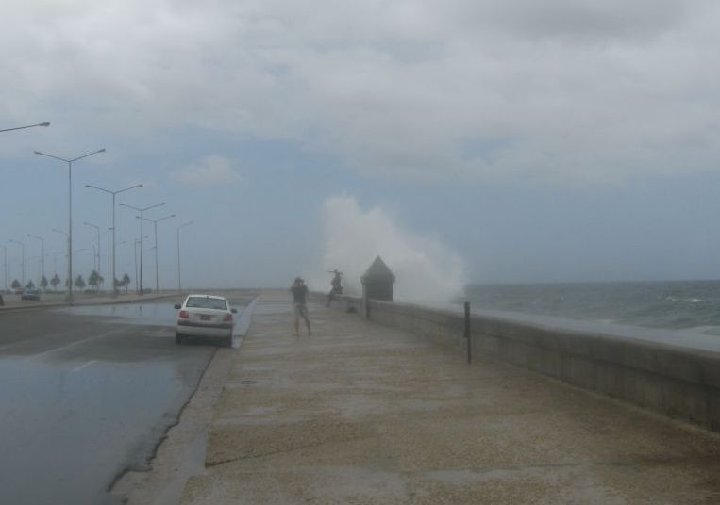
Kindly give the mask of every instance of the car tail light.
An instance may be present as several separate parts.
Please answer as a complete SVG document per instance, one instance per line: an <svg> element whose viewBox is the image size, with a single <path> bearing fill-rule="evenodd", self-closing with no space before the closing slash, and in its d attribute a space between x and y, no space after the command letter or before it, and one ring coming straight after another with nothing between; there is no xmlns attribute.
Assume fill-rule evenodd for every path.
<svg viewBox="0 0 720 505"><path fill-rule="evenodd" d="M227 322L232 321L232 314L228 313L227 313L224 318L224 322Z"/></svg>
<svg viewBox="0 0 720 505"><path fill-rule="evenodd" d="M181 310L178 315L179 318L185 319L189 319L189 314L187 311L183 310Z"/></svg>

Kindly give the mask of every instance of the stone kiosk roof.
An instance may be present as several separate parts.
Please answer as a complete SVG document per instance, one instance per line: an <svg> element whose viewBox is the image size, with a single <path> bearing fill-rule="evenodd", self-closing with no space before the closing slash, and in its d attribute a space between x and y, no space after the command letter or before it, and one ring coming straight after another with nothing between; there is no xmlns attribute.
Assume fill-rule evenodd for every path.
<svg viewBox="0 0 720 505"><path fill-rule="evenodd" d="M378 255L375 260L371 266L366 271L361 278L361 282L363 283L367 280L389 279L393 282L395 281L395 277L393 273L389 268L382 260Z"/></svg>

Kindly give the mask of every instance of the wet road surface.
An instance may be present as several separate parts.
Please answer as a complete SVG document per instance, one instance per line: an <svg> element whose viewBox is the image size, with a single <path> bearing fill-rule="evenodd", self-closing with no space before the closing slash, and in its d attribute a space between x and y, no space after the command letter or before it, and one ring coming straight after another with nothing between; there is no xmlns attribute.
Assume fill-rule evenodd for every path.
<svg viewBox="0 0 720 505"><path fill-rule="evenodd" d="M174 341L175 301L151 303L46 309L0 314L0 482L4 502L18 504L82 503L105 504L117 503L107 493L108 486L127 469L143 470L167 428L174 424L181 409L190 397L218 347L210 345L176 345Z"/></svg>

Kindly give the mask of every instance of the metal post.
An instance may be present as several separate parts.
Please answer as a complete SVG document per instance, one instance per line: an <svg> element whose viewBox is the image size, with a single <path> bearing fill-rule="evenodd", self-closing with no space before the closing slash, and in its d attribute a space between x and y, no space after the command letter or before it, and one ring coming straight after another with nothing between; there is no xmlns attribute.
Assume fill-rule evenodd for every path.
<svg viewBox="0 0 720 505"><path fill-rule="evenodd" d="M158 293L160 289L159 288L159 261L158 244L157 221L154 221L155 246L156 266L156 288L155 292Z"/></svg>
<svg viewBox="0 0 720 505"><path fill-rule="evenodd" d="M139 283L138 270L137 252L137 248L139 241L140 240L136 239L134 241L134 254L135 272L135 276L136 292L139 292L139 286L138 281Z"/></svg>
<svg viewBox="0 0 720 505"><path fill-rule="evenodd" d="M65 235L66 239L67 239L66 246L68 248L65 255L66 257L66 261L68 260L69 256L68 252L70 243L69 240L69 234L55 228L53 228L52 231L61 234ZM66 285L69 285L70 280L68 278L66 281Z"/></svg>
<svg viewBox="0 0 720 505"><path fill-rule="evenodd" d="M181 291L181 281L180 258L180 227L178 227L176 231L176 235L177 241L176 243L177 247L177 269L178 287L178 291Z"/></svg>
<svg viewBox="0 0 720 505"><path fill-rule="evenodd" d="M140 284L139 294L144 297L143 276L143 211L140 211L140 268L139 272Z"/></svg>
<svg viewBox="0 0 720 505"><path fill-rule="evenodd" d="M158 232L157 223L164 220L169 219L176 217L176 215L174 214L157 219L148 219L144 218L142 212L138 217L141 221L141 230L142 228L142 221L146 220L154 223L155 243L156 269L156 292L160 292L159 277L159 255L158 236ZM142 278L142 249L141 251L141 280Z"/></svg>
<svg viewBox="0 0 720 505"><path fill-rule="evenodd" d="M101 259L100 261L101 253L100 226L89 222L85 220L84 224L93 228L96 230L97 238L97 248L93 247L94 253L93 263L97 262L96 265L96 271L98 275L101 275Z"/></svg>
<svg viewBox="0 0 720 505"><path fill-rule="evenodd" d="M4 289L7 293L8 287L8 274L7 253L7 246L3 245L4 251Z"/></svg>
<svg viewBox="0 0 720 505"><path fill-rule="evenodd" d="M165 201L157 204L140 208L127 204L120 203L120 205L130 208L138 212L140 214L136 218L140 220L140 271L139 275L140 281L140 287L139 294L143 296L143 237L143 222L144 218L143 215L144 211L164 205L165 205Z"/></svg>
<svg viewBox="0 0 720 505"><path fill-rule="evenodd" d="M116 284L116 232L115 234L116 224L115 209L116 195L134 188L142 188L143 184L137 184L129 187L114 191L109 189L87 184L86 183L85 188L91 188L111 194L112 198L112 254L112 276L113 296L117 296L118 292Z"/></svg>
<svg viewBox="0 0 720 505"><path fill-rule="evenodd" d="M470 319L470 302L464 302L464 336L467 347L467 363L470 364L472 363L472 341Z"/></svg>
<svg viewBox="0 0 720 505"><path fill-rule="evenodd" d="M73 265L72 256L72 163L83 158L106 152L105 148L99 150L76 157L72 159L66 159L50 154L35 151L35 155L45 156L53 158L68 164L69 184L69 205L68 214L69 218L68 237L68 294L67 301L72 305L74 300L73 293L73 285L74 281L72 277L72 263Z"/></svg>
<svg viewBox="0 0 720 505"><path fill-rule="evenodd" d="M94 250L94 253L96 257L97 264L96 269L99 276L102 276L101 259L101 240L99 227L98 226L97 235L97 247L95 252Z"/></svg>
<svg viewBox="0 0 720 505"><path fill-rule="evenodd" d="M114 191L112 194L112 268L111 273L112 277L111 282L112 284L113 296L117 296L118 292L116 277L116 262L115 257L116 253L115 232L115 197L116 193Z"/></svg>
<svg viewBox="0 0 720 505"><path fill-rule="evenodd" d="M72 236L72 161L68 161L69 173L69 215L68 242L69 240L68 249L69 254L68 267L69 289L68 301L72 304L74 299L73 292L73 286L74 282L72 265L73 265Z"/></svg>

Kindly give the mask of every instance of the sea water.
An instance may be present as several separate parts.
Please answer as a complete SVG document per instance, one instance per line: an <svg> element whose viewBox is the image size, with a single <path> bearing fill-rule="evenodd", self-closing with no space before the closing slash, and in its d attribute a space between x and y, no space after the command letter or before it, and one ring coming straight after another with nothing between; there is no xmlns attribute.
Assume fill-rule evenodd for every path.
<svg viewBox="0 0 720 505"><path fill-rule="evenodd" d="M677 281L673 282L638 282L510 285L471 285L466 287L465 297L458 297L453 305L455 310L460 310L462 301L469 301L473 313L484 316L495 317L581 333L603 334L623 338L636 339L696 350L720 352L720 281Z"/></svg>
<svg viewBox="0 0 720 505"><path fill-rule="evenodd" d="M473 311L500 311L504 313L522 315L524 320L529 316L541 316L627 327L658 329L696 333L717 336L720 343L720 281L677 281L673 282L637 282L515 285L468 285L465 291L465 299L470 302Z"/></svg>

